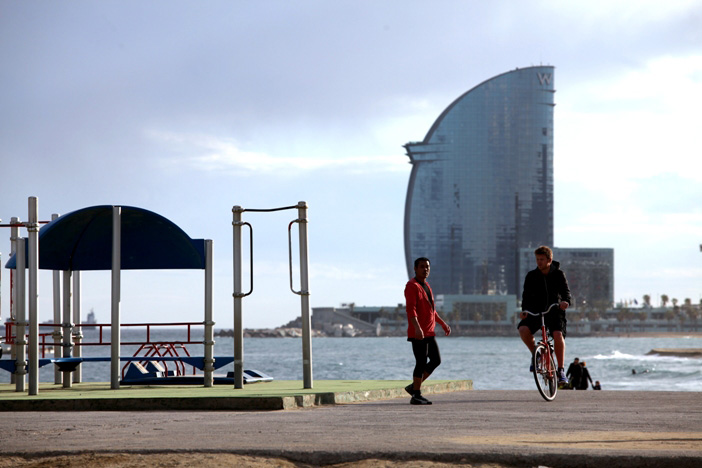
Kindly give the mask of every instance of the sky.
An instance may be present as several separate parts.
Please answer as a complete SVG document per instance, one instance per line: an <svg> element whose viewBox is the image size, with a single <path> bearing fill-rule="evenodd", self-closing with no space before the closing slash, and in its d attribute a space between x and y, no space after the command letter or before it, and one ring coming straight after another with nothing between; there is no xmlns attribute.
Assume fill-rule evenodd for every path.
<svg viewBox="0 0 702 468"><path fill-rule="evenodd" d="M498 74L533 65L555 65L554 235L555 247L602 247L615 249L615 301L639 300L647 293L657 305L661 295L697 303L702 299L702 141L699 110L702 106L702 2L698 1L410 1L89 1L53 2L0 0L0 217L5 224L14 216L27 220L29 196L38 196L40 219L102 204L141 207L170 219L192 237L214 240L214 319L219 329L233 326L232 207L275 208L307 202L309 209L310 306L393 306L404 302L405 267L403 237L404 203L411 166L402 144L422 139L442 111L460 95ZM254 229L254 292L242 301L245 328L279 327L301 315L300 299L290 291L287 226L297 215L296 210L271 213L243 213ZM121 322L202 321L205 277L203 271L126 271L122 273ZM81 278L82 317L93 308L100 323L110 322L110 272L83 272ZM42 322L53 317L51 273L39 275L39 317ZM2 316L9 315L9 270L2 268ZM1 229L2 265L8 259L10 229ZM296 261L292 287L300 285Z"/></svg>

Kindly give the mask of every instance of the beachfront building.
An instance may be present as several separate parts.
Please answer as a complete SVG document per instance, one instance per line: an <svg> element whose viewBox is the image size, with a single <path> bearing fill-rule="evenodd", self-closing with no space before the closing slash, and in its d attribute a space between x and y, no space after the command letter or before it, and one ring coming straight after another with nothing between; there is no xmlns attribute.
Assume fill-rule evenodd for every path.
<svg viewBox="0 0 702 468"><path fill-rule="evenodd" d="M614 305L614 248L563 248L553 247L554 261L559 261L561 270L565 272L572 295L573 302L572 307L580 309L597 308L601 310L606 310ZM519 253L519 277L524 279L528 271L536 268L534 248L522 248Z"/></svg>
<svg viewBox="0 0 702 468"><path fill-rule="evenodd" d="M519 310L516 305L517 301L516 295L437 295L436 300L436 307L443 318L450 323L452 329L457 335L500 336L509 336L515 334Z"/></svg>
<svg viewBox="0 0 702 468"><path fill-rule="evenodd" d="M425 256L432 260L431 284L436 295L520 295L523 278L519 277L519 249L553 244L553 162L554 66L536 66L514 70L494 77L478 85L459 97L444 110L431 127L423 140L404 145L412 166L406 198L404 228L405 256L409 277L414 277L413 262L415 258Z"/></svg>
<svg viewBox="0 0 702 468"><path fill-rule="evenodd" d="M311 325L312 329L320 331L330 336L374 336L406 330L407 325L404 304L398 304L394 306L357 306L353 303L343 304L339 307L312 307Z"/></svg>
<svg viewBox="0 0 702 468"><path fill-rule="evenodd" d="M702 303L697 304L687 300L681 304L657 307L644 304L619 303L613 307L600 304L569 308L567 312L568 322L568 336L581 336L641 333L697 333L702 331ZM437 295L435 305L441 316L452 326L452 336L517 336L516 326L521 308L517 304L518 298L513 295ZM312 328L323 336L406 336L407 322L404 303L393 306L356 306L352 304L343 304L339 307L312 307ZM442 335L441 329L437 334Z"/></svg>

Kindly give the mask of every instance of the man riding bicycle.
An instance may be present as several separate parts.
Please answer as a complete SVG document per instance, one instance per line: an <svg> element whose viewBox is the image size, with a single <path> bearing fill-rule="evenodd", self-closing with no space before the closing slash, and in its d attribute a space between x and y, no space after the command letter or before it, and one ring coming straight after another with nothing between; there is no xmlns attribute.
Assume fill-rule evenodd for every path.
<svg viewBox="0 0 702 468"><path fill-rule="evenodd" d="M544 311L552 304L558 303L560 307L544 316L545 325L553 339L556 356L558 363L558 376L559 384L567 384L568 380L564 372L566 323L565 311L570 305L572 299L565 274L559 267L559 262L553 261L553 252L548 246L540 246L535 251L537 268L528 272L525 278L522 299L522 311L520 315L521 320L517 326L521 338L533 355L535 350L534 335L541 327L541 320L539 316L528 315L525 311L536 312Z"/></svg>

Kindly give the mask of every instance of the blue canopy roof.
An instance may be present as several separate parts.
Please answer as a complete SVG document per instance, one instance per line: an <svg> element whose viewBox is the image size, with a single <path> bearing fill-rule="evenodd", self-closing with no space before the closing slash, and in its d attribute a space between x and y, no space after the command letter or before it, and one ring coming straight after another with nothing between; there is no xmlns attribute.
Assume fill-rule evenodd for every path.
<svg viewBox="0 0 702 468"><path fill-rule="evenodd" d="M110 270L112 253L112 205L100 205L81 209L62 216L41 228L39 234L39 268L47 270ZM205 269L205 254L204 239L192 239L182 229L166 218L153 212L135 207L121 206L121 270L152 269ZM16 258L12 256L5 267L12 269L16 268Z"/></svg>

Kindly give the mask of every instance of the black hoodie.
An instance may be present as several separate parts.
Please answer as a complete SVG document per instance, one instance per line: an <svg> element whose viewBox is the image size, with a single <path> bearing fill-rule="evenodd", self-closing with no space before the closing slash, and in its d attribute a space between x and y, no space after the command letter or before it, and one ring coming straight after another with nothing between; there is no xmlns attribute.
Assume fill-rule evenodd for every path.
<svg viewBox="0 0 702 468"><path fill-rule="evenodd" d="M531 312L538 312L545 311L550 305L564 301L571 304L571 296L567 280L564 272L559 269L559 262L553 261L550 267L550 271L545 275L537 268L527 273L524 283L524 287L522 297L522 310L527 310Z"/></svg>

